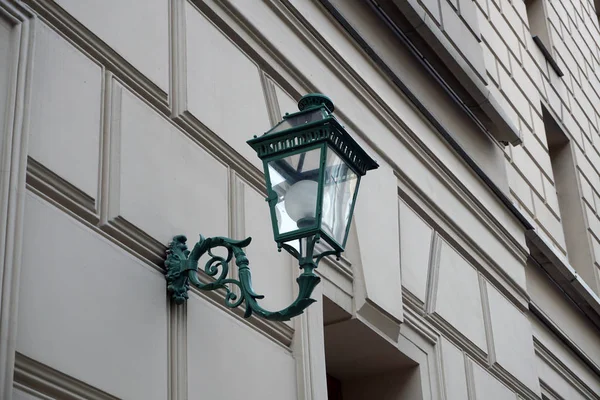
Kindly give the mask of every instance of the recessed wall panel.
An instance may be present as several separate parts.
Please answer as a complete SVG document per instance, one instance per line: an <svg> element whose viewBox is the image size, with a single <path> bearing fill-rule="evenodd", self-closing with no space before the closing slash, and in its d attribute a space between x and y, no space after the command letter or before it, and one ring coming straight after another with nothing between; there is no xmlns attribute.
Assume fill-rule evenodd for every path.
<svg viewBox="0 0 600 400"><path fill-rule="evenodd" d="M540 391L533 344L533 332L529 320L496 289L486 282L490 311L491 325L494 341L496 359L499 364L536 393Z"/></svg>
<svg viewBox="0 0 600 400"><path fill-rule="evenodd" d="M191 295L188 301L188 325L187 329L188 345L188 396L190 400L219 399L225 398L255 400L275 399L280 400L297 400L295 361L290 351L277 344L227 313L195 295Z"/></svg>
<svg viewBox="0 0 600 400"><path fill-rule="evenodd" d="M473 372L473 377L475 393L475 399L480 400L514 400L517 398L515 393L513 392L486 371L476 364L472 364Z"/></svg>
<svg viewBox="0 0 600 400"><path fill-rule="evenodd" d="M270 128L265 99L257 65L196 9L186 2L187 50L187 101L188 111L237 151L262 170L262 166L254 151L245 143L255 135L261 135Z"/></svg>
<svg viewBox="0 0 600 400"><path fill-rule="evenodd" d="M467 379L465 365L465 358L463 352L443 337L440 339L441 351L442 365L444 373L444 382L446 390L446 399L453 400L468 399Z"/></svg>
<svg viewBox="0 0 600 400"><path fill-rule="evenodd" d="M146 0L142 1L134 0L56 0L56 2L115 51L165 92L169 89L169 0Z"/></svg>
<svg viewBox="0 0 600 400"><path fill-rule="evenodd" d="M167 399L167 300L165 296L165 283L163 274L144 264L52 205L28 192L25 205L24 236L20 286L17 351L39 362L119 398L135 400Z"/></svg>
<svg viewBox="0 0 600 400"><path fill-rule="evenodd" d="M29 149L29 156L60 177L93 198L97 198L101 125L102 89L102 68L53 30L38 20L36 27L30 102Z"/></svg>
<svg viewBox="0 0 600 400"><path fill-rule="evenodd" d="M123 88L120 130L120 154L112 155L118 157L120 166L119 211L120 216L155 239L166 245L175 234L187 234L190 247L196 242L200 233L206 236L228 236L228 175L227 168L171 124L150 107Z"/></svg>
<svg viewBox="0 0 600 400"><path fill-rule="evenodd" d="M486 340L481 296L478 278L478 273L457 251L444 241L441 246L438 284L435 311L482 350L487 352L487 344Z"/></svg>
<svg viewBox="0 0 600 400"><path fill-rule="evenodd" d="M401 200L399 201L400 251L402 278L402 285L418 298L425 304L425 300L427 287L427 280L431 251L431 245L433 229L428 225L411 209Z"/></svg>

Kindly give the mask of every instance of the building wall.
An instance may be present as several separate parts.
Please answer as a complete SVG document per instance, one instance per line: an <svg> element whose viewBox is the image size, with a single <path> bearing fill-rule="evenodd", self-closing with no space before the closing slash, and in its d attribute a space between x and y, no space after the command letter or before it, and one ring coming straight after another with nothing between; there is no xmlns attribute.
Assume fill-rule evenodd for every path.
<svg viewBox="0 0 600 400"><path fill-rule="evenodd" d="M0 0L0 124L3 128L1 191L1 282L0 398L184 399L188 398L327 399L326 373L340 375L345 398L436 399L597 399L600 392L600 328L570 299L530 256L523 219L551 244L556 256L571 261L563 226L543 114L544 106L571 141L577 192L569 205L583 216L582 237L590 264L576 266L590 288L588 303L597 305L600 235L600 144L599 23L591 2L545 1L552 55L565 76L558 77L529 34L526 7L522 1L470 0L393 2L446 61L489 131L483 132L419 65L366 2L241 0L114 0L99 2L87 0ZM364 178L346 253L341 261L325 260L318 270L323 280L314 296L318 301L304 315L286 323L266 322L223 307L223 294L192 291L185 306L175 306L166 296L163 266L165 246L174 235L184 233L193 244L199 235L254 238L248 250L256 291L265 295L265 308L282 309L294 299L296 260L275 250L260 164L246 140L267 130L307 92L323 92L335 101L337 116L381 166ZM496 186L523 214L519 220L412 101L334 17L326 2L345 18Z"/></svg>

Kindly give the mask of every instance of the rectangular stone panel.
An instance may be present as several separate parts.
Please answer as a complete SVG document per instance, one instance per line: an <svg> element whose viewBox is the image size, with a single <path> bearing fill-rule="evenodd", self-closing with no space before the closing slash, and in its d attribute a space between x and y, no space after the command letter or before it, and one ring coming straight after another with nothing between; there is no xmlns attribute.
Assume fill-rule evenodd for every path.
<svg viewBox="0 0 600 400"><path fill-rule="evenodd" d="M101 0L56 0L57 3L138 70L166 93L169 88L169 0Z"/></svg>
<svg viewBox="0 0 600 400"><path fill-rule="evenodd" d="M280 400L297 400L297 394L295 361L292 356L291 351L275 343L255 330L195 295L191 295L188 301L188 324L187 328L188 346L188 395L190 400L219 399L223 398L253 400L275 399Z"/></svg>
<svg viewBox="0 0 600 400"><path fill-rule="evenodd" d="M29 137L29 156L92 198L96 199L98 188L102 95L102 68L78 49L49 27L37 19L31 84Z"/></svg>
<svg viewBox="0 0 600 400"><path fill-rule="evenodd" d="M475 400L517 400L516 394L478 365L472 363L473 373L473 379L475 395Z"/></svg>
<svg viewBox="0 0 600 400"><path fill-rule="evenodd" d="M262 165L255 152L245 143L255 135L261 135L270 128L265 99L257 65L195 8L186 2L187 50L187 105L188 111L237 151L262 170Z"/></svg>
<svg viewBox="0 0 600 400"><path fill-rule="evenodd" d="M485 352L487 352L487 342L485 333L482 301L479 284L478 273L457 251L444 241L441 246L437 293L435 303L435 312L447 321L472 342Z"/></svg>
<svg viewBox="0 0 600 400"><path fill-rule="evenodd" d="M402 281L402 285L423 302L425 303L429 265L430 261L431 247L433 229L419 216L401 200L399 200L400 250Z"/></svg>
<svg viewBox="0 0 600 400"><path fill-rule="evenodd" d="M486 282L489 302L492 334L497 362L505 369L536 393L540 393L539 382L536 369L531 326L528 319L495 288Z"/></svg>
<svg viewBox="0 0 600 400"><path fill-rule="evenodd" d="M23 252L20 285L17 351L39 362L119 398L135 400L167 399L167 300L165 294L165 282L163 274L146 265L58 209L29 192L25 204Z"/></svg>
<svg viewBox="0 0 600 400"><path fill-rule="evenodd" d="M465 360L463 352L443 337L440 340L442 363L444 381L446 392L446 399L451 400L461 400L468 399L467 379L466 375Z"/></svg>
<svg viewBox="0 0 600 400"><path fill-rule="evenodd" d="M558 394L564 399L575 400L584 400L588 398L584 396L573 386L570 383L564 376L557 372L555 368L540 357L536 357L537 365L537 370L540 376L540 379L550 386L553 391ZM547 397L543 397L544 400ZM554 397L550 398L554 400Z"/></svg>
<svg viewBox="0 0 600 400"><path fill-rule="evenodd" d="M123 88L122 93L120 123L120 151L112 155L120 165L119 206L119 215L126 220L165 245L177 234L187 234L191 247L201 233L205 236L228 236L229 214L228 191L228 174L227 167L216 160L198 145L142 101ZM114 133L113 137L118 137L118 133Z"/></svg>

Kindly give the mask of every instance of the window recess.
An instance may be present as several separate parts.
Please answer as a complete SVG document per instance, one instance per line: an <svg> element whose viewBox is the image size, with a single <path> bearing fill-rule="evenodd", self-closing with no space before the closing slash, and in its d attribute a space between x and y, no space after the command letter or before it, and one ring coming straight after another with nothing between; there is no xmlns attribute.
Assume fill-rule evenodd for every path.
<svg viewBox="0 0 600 400"><path fill-rule="evenodd" d="M576 166L573 145L560 126L549 111L543 106L543 119L551 162L562 225L567 248L567 256L570 264L584 280L595 292L599 289L596 270L590 240L585 221L585 211L581 193L579 181L586 178L580 176Z"/></svg>
<svg viewBox="0 0 600 400"><path fill-rule="evenodd" d="M540 50L548 63L560 78L565 74L562 71L559 67L551 52L552 46L552 41L548 25L547 12L546 6L547 8L546 0L525 0L530 31L533 40Z"/></svg>

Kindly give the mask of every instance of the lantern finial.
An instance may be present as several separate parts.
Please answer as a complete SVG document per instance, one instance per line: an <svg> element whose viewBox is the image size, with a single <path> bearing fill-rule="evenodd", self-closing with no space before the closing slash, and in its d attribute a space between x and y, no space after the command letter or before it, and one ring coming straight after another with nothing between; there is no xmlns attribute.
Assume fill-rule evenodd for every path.
<svg viewBox="0 0 600 400"><path fill-rule="evenodd" d="M298 105L299 110L302 111L312 108L319 107L324 104L331 114L334 110L334 105L331 99L323 94L317 93L311 93L304 96L299 100Z"/></svg>

